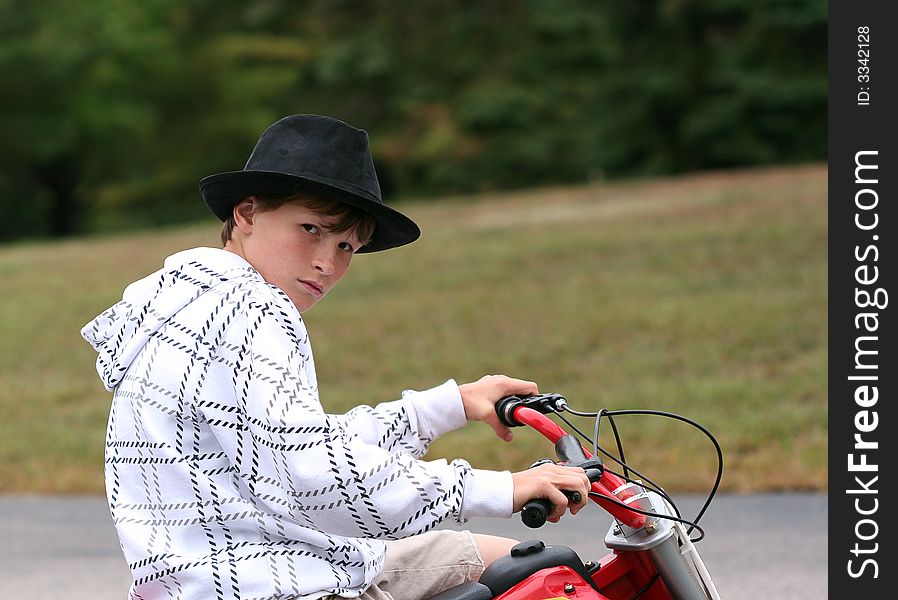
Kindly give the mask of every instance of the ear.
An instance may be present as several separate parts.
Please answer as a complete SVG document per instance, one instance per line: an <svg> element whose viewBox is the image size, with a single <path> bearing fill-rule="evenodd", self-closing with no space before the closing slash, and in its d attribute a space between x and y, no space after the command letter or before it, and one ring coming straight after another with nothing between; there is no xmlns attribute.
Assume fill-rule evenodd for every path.
<svg viewBox="0 0 898 600"><path fill-rule="evenodd" d="M252 195L237 202L233 208L233 216L235 225L235 229L246 235L251 234L257 207L257 199Z"/></svg>

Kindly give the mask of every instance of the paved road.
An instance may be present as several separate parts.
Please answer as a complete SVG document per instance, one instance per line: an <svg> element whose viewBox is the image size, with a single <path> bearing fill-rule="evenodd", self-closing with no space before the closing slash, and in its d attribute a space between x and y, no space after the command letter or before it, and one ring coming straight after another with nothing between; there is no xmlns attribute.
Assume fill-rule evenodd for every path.
<svg viewBox="0 0 898 600"><path fill-rule="evenodd" d="M789 494L783 495L719 496L702 522L708 536L698 547L724 600L825 598L827 594L827 497L819 494ZM54 498L0 497L0 598L22 600L124 600L127 596L129 576L103 499L93 498ZM516 520L476 520L468 525L472 530L523 539L538 537L549 543L564 543L576 549L584 559L601 557L605 550L584 534L597 532L600 540L609 525L599 510L586 510L575 518L567 518L557 525L550 525L537 532L525 528ZM684 515L694 514L700 505L700 498L676 498Z"/></svg>

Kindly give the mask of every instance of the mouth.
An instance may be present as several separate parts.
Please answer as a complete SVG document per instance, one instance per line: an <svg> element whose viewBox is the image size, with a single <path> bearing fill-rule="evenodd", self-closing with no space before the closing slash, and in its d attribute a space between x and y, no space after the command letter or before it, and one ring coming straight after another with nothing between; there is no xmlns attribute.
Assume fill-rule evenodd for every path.
<svg viewBox="0 0 898 600"><path fill-rule="evenodd" d="M306 280L299 280L300 284L308 291L315 296L318 297L322 296L324 293L323 287L319 284L312 281Z"/></svg>

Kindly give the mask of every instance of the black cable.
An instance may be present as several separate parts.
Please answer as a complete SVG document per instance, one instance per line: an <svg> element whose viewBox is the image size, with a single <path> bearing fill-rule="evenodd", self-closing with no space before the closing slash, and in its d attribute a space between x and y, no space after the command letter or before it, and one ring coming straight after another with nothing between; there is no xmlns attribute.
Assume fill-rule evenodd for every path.
<svg viewBox="0 0 898 600"><path fill-rule="evenodd" d="M629 470L643 481L638 481L630 477L622 475L606 467L606 470L630 483L634 483L657 493L665 499L671 506L678 517L682 516L677 506L671 497L663 490L662 486L659 485L650 478L644 475L631 466L625 464L599 445L593 440L594 455L599 452L626 470ZM582 437L586 442L590 439L575 425L561 414L556 413L561 420L565 422L573 431Z"/></svg>
<svg viewBox="0 0 898 600"><path fill-rule="evenodd" d="M649 582L648 582L633 596L632 596L631 600L636 600L652 587L652 586L659 578L660 574L656 572L656 573Z"/></svg>
<svg viewBox="0 0 898 600"><path fill-rule="evenodd" d="M665 499L673 509L677 517L683 517L674 501L664 490L664 489L651 480L643 476L637 471L630 466L630 470L638 477L643 478L639 480L627 477L610 469L606 468L605 470L621 478L630 483L638 485L648 490L656 493Z"/></svg>
<svg viewBox="0 0 898 600"><path fill-rule="evenodd" d="M636 513L651 517L679 522L690 527L689 531L696 528L700 534L698 538L689 540L693 543L697 543L705 537L704 529L696 523L685 519L663 514L656 513L640 509L624 503L615 498L591 491L588 496L600 498Z"/></svg>
<svg viewBox="0 0 898 600"><path fill-rule="evenodd" d="M645 414L665 417L681 421L691 425L699 430L706 435L713 444L715 448L718 460L718 466L717 475L713 486L705 502L695 518L696 525L703 516L717 492L722 479L723 465L723 456L721 447L714 436L702 425L686 417L673 413L663 411L651 410L617 410L608 412L615 415L626 415ZM691 533L691 529L686 533Z"/></svg>
<svg viewBox="0 0 898 600"><path fill-rule="evenodd" d="M651 415L664 417L682 421L698 429L707 436L714 446L717 454L718 462L717 476L706 500L687 533L691 533L693 528L698 528L697 524L703 516L717 492L722 478L723 466L723 457L721 448L715 437L702 425L686 417L673 413L663 411L645 410L618 410L612 411L602 410L603 414L616 416L619 415ZM596 417L598 413L590 413L577 411L565 405L564 410L578 416L589 417Z"/></svg>
<svg viewBox="0 0 898 600"><path fill-rule="evenodd" d="M636 600L641 597L644 593L648 591L660 577L660 573L656 572L654 576L641 588L632 596L630 600Z"/></svg>
<svg viewBox="0 0 898 600"><path fill-rule="evenodd" d="M593 492L588 493L590 497L599 498L633 512L658 519L665 519L688 525L687 538L694 528L699 531L699 537L689 540L695 544L705 538L705 531L698 524L716 494L722 477L723 463L722 451L718 442L710 432L697 422L677 414L653 410L624 410L610 411L604 408L597 413L583 413L564 406L560 408L575 415L595 418L595 425L592 440L563 415L556 412L563 421L585 441L592 441L593 456L600 452L624 468L623 476L608 469L608 471L631 483L637 483L645 488L655 487L654 491L665 498L677 514L677 517L639 509L624 503L613 497ZM693 522L681 518L679 511L671 498L664 492L662 488L627 465L620 436L613 417L617 415L634 415L636 414L660 416L682 421L702 431L711 441L716 449L718 460L717 476L707 499ZM603 416L608 418L614 435L620 459L616 458L598 444L600 423ZM637 600L651 588L659 578L658 572L639 590L629 600ZM648 481L652 486L633 481L628 475L631 470L638 476Z"/></svg>
<svg viewBox="0 0 898 600"><path fill-rule="evenodd" d="M627 476L628 470L620 436L614 420L608 413L607 409L603 409L596 418L600 420L603 413L607 417L617 444L618 451L620 459L620 463L624 470L624 474Z"/></svg>
<svg viewBox="0 0 898 600"><path fill-rule="evenodd" d="M623 450L621 438L613 418L607 417L612 428L620 460L615 461L624 468L624 473L628 474L628 468ZM597 454L599 446L598 441L600 437L599 431L602 417L606 415L607 410L603 408L595 416L595 423L592 441L593 445L593 455ZM610 458L612 456L606 452ZM564 405L562 409L567 408Z"/></svg>
<svg viewBox="0 0 898 600"><path fill-rule="evenodd" d="M594 443L594 450L593 455L597 454L596 450L619 465L632 472L642 480L638 481L627 476L624 476L606 467L606 470L630 483L634 483L657 493L665 499L671 506L678 517L682 516L678 508L672 498L664 491L662 487L655 482L632 467L623 463L599 445ZM590 439L572 423L562 415L557 414L562 420L586 441Z"/></svg>

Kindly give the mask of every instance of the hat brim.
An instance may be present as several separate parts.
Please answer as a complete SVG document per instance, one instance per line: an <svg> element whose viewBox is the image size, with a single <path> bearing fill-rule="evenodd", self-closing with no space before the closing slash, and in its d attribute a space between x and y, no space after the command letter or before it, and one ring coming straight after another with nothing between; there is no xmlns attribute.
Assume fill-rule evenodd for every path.
<svg viewBox="0 0 898 600"><path fill-rule="evenodd" d="M363 210L376 219L375 231L369 243L356 252L361 253L375 252L397 247L413 242L420 236L420 229L409 217L385 205L362 190L349 189L349 186L328 183L324 178L320 180L277 172L252 170L218 173L205 177L199 183L200 192L207 206L220 220L225 221L231 216L234 205L248 196L282 193L306 193L320 198L337 200Z"/></svg>

